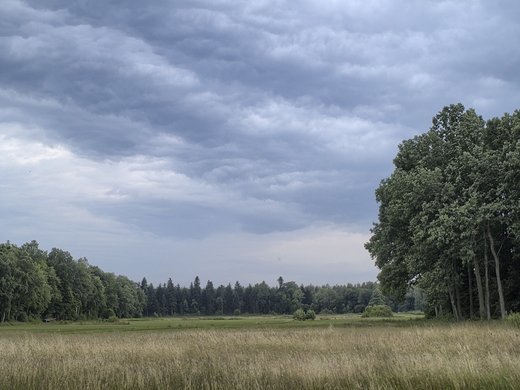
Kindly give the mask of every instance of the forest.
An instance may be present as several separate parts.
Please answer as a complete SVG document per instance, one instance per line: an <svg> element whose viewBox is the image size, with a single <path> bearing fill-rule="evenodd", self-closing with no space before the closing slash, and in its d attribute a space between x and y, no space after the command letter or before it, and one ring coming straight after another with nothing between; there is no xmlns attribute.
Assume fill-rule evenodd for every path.
<svg viewBox="0 0 520 390"><path fill-rule="evenodd" d="M428 295L428 314L438 316L451 316L456 319L472 318L489 319L506 317L507 313L520 311L520 257L520 110L486 121L472 109L467 109L460 103L444 107L434 118L429 131L401 143L397 155L393 161L395 168L390 177L382 180L376 191L376 199L379 204L378 222L374 224L370 241L365 245L380 270L378 277L383 292L400 301L412 285L418 287Z"/></svg>
<svg viewBox="0 0 520 390"><path fill-rule="evenodd" d="M139 282L135 282L126 277L109 272L92 265L84 258L74 259L69 252L54 248L49 252L40 249L36 240L19 246L8 242L0 245L0 321L63 320L107 319L113 317L126 318L181 315L212 315L265 314L291 314L298 309L311 309L320 314L347 313L362 313L379 285L372 282L331 286L297 285L294 281L285 282L282 277L278 278L276 286L271 287L265 282L244 286L239 283L215 286L209 279L204 288L197 276L188 288L174 283L171 278L166 282L155 286L144 278ZM395 311L424 310L426 299L423 293L416 289L408 292L403 302L399 304L393 299L385 297L385 302Z"/></svg>

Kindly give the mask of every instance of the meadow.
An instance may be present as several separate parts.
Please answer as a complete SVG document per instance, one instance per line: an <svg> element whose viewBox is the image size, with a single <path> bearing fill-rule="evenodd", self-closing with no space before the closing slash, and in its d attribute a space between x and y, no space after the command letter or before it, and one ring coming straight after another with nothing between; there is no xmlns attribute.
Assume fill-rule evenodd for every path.
<svg viewBox="0 0 520 390"><path fill-rule="evenodd" d="M399 316L391 320L372 320L351 316L318 317L316 321L297 322L288 317L232 317L166 318L121 321L117 323L33 324L0 325L0 389L316 389L427 389L520 388L520 331L510 324L502 322L481 323L473 322L454 323L414 320L412 316Z"/></svg>

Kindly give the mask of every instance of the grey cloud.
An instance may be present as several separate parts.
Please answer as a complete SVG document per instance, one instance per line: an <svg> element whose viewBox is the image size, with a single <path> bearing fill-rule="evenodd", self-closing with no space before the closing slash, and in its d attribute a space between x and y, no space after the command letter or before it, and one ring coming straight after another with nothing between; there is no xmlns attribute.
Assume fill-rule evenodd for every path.
<svg viewBox="0 0 520 390"><path fill-rule="evenodd" d="M111 220L161 237L202 238L221 232L245 231L257 234L296 230L320 223L368 231L377 211L372 191L390 171L398 142L428 129L433 115L445 105L460 101L488 118L519 107L519 8L514 1L357 2L273 1L248 2L226 1L123 1L7 0L0 6L0 117L2 123L22 127L15 137L28 142L36 136L44 145L59 145L100 170L98 179L88 178L108 192L98 198L79 192L70 203L96 217ZM185 180L150 179L144 183L120 183L117 171L103 172L107 165L121 163L133 158L146 160L148 165L124 166L130 181L163 174L182 175ZM143 170L142 176L132 176L132 170ZM14 210L16 201L6 195Z"/></svg>
<svg viewBox="0 0 520 390"><path fill-rule="evenodd" d="M145 203L137 201L123 202L115 205L107 204L103 206L96 205L90 210L96 215L111 218L145 231L150 232L159 237L174 237L182 239L201 239L210 235L217 231L222 233L235 230L236 224L226 211L213 207L185 202L169 202L165 200L159 201L149 201Z"/></svg>

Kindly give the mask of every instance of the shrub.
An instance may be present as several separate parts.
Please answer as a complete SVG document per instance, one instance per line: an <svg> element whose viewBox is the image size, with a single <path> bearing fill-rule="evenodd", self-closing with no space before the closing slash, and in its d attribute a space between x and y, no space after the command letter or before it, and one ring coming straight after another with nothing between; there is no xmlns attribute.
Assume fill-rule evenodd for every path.
<svg viewBox="0 0 520 390"><path fill-rule="evenodd" d="M29 320L29 318L26 313L22 311L23 312L20 312L17 318L18 321L21 322L28 322Z"/></svg>
<svg viewBox="0 0 520 390"><path fill-rule="evenodd" d="M384 298L378 286L375 286L372 292L370 302L369 300L368 306L380 306L385 305L385 303Z"/></svg>
<svg viewBox="0 0 520 390"><path fill-rule="evenodd" d="M114 323L119 321L119 318L117 316L113 315L114 316L110 316L107 320L109 322L114 322Z"/></svg>
<svg viewBox="0 0 520 390"><path fill-rule="evenodd" d="M391 308L387 305L375 305L373 306L367 306L361 317L363 318L372 317L392 317L393 315Z"/></svg>
<svg viewBox="0 0 520 390"><path fill-rule="evenodd" d="M302 309L298 309L294 312L293 317L293 319L299 321L304 321L305 319L305 313Z"/></svg>
<svg viewBox="0 0 520 390"><path fill-rule="evenodd" d="M239 316L241 314L239 309L235 309L234 314L235 316Z"/></svg>
<svg viewBox="0 0 520 390"><path fill-rule="evenodd" d="M316 316L316 313L312 310L308 310L305 315L305 319L308 320L315 320Z"/></svg>
<svg viewBox="0 0 520 390"><path fill-rule="evenodd" d="M297 309L294 313L293 315L293 319L299 321L311 320L315 320L316 316L315 312L313 310L309 310L305 313L303 309Z"/></svg>
<svg viewBox="0 0 520 390"><path fill-rule="evenodd" d="M518 328L520 328L520 313L510 313L507 317L506 319L508 323L510 323L514 326Z"/></svg>
<svg viewBox="0 0 520 390"><path fill-rule="evenodd" d="M113 316L116 316L116 314L112 308L107 308L103 313L102 317L103 319L107 319Z"/></svg>

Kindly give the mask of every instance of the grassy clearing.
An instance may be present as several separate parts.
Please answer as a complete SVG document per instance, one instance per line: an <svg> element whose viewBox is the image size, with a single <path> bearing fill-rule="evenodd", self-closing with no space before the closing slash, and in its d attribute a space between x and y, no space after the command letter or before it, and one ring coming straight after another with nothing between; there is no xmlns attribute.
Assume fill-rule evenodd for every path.
<svg viewBox="0 0 520 390"><path fill-rule="evenodd" d="M239 389L343 389L347 388L386 389L394 388L413 389L518 388L520 381L520 331L505 323L482 324L478 323L446 324L404 321L400 327L398 322L366 322L363 327L358 320L330 319L325 327L313 325L284 327L282 322L273 327L267 325L271 319L251 318L248 327L202 327L178 331L170 331L158 325L169 320L141 321L127 325L112 325L112 329L135 326L138 331L112 332L70 332L30 331L23 329L4 331L5 327L0 328L0 389ZM176 319L175 323L225 323L226 320ZM77 325L80 330L90 325ZM150 330L152 324L157 328Z"/></svg>
<svg viewBox="0 0 520 390"><path fill-rule="evenodd" d="M321 315L314 321L294 321L292 317L287 315L275 316L250 316L228 317L171 317L157 318L125 319L115 323L108 322L92 321L72 323L16 323L0 325L0 335L10 332L26 331L33 333L88 333L111 332L131 332L164 331L195 329L248 329L318 327L360 325L370 325L378 321L389 323L395 323L407 320L417 320L422 319L423 315L403 314L398 314L390 319L364 319L357 315L348 314L346 315Z"/></svg>

